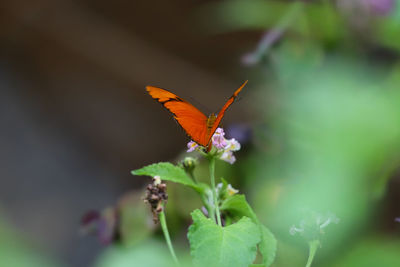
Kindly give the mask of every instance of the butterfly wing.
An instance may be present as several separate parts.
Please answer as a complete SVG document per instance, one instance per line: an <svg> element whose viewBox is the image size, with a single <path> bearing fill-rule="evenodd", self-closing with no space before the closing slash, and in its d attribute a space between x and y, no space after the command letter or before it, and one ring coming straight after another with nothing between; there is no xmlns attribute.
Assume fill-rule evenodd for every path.
<svg viewBox="0 0 400 267"><path fill-rule="evenodd" d="M207 117L200 111L191 104L171 92L167 91L167 90L151 86L147 86L146 89L153 99L154 99L160 103L173 114L175 119L190 137L194 141L200 145L207 146L210 139L208 138L207 121Z"/></svg>
<svg viewBox="0 0 400 267"><path fill-rule="evenodd" d="M234 101L243 88L247 83L248 81L246 80L234 93L227 101L221 109L217 116L216 120L214 122L210 132L209 131L209 136L207 136L207 145L210 140L212 136L218 127L223 117L225 112Z"/></svg>

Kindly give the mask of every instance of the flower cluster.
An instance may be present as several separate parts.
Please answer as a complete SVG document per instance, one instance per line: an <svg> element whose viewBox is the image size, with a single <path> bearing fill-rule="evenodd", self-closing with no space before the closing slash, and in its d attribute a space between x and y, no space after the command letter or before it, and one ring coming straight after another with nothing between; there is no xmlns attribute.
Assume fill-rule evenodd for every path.
<svg viewBox="0 0 400 267"><path fill-rule="evenodd" d="M340 219L336 217L336 215L332 213L322 214L310 211L309 211L305 219L301 220L299 226L292 225L289 231L292 236L298 233L303 236L307 239L312 240L317 240L321 234L324 234L324 230L329 224L334 223L336 224L339 223Z"/></svg>
<svg viewBox="0 0 400 267"><path fill-rule="evenodd" d="M241 147L239 142L235 139L234 138L230 139L226 139L224 130L221 128L217 128L211 139L211 144L216 150L217 154L218 154L220 159L227 162L231 164L233 164L236 160L235 156L233 154L234 151L238 151ZM199 145L193 141L190 141L187 145L188 149L187 152L191 152L198 149Z"/></svg>

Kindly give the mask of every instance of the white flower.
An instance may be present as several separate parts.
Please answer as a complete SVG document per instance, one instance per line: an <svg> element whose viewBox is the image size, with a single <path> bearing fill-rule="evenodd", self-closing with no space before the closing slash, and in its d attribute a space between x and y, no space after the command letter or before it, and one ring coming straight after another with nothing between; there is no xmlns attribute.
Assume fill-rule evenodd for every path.
<svg viewBox="0 0 400 267"><path fill-rule="evenodd" d="M234 156L232 151L226 151L221 154L220 159L227 162L231 164L233 164L236 160L235 156Z"/></svg>
<svg viewBox="0 0 400 267"><path fill-rule="evenodd" d="M227 189L228 195L229 195L231 196L236 194L240 191L236 189L231 186L231 184L228 184Z"/></svg>
<svg viewBox="0 0 400 267"><path fill-rule="evenodd" d="M239 142L235 139L233 138L229 140L227 140L228 145L227 143L227 146L225 148L226 151L236 151L240 150L241 146Z"/></svg>

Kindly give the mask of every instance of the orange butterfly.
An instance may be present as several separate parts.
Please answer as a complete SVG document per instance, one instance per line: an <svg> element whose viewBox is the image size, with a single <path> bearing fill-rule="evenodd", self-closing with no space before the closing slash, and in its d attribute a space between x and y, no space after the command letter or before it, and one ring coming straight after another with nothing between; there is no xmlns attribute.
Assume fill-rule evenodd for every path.
<svg viewBox="0 0 400 267"><path fill-rule="evenodd" d="M213 112L209 117L206 116L199 110L191 104L174 94L164 89L151 86L147 86L146 89L153 99L159 102L173 114L175 119L191 138L194 141L201 146L210 148L209 145L211 138L219 125L228 107L233 103L235 99L247 82L246 80L234 93L227 101L216 116Z"/></svg>

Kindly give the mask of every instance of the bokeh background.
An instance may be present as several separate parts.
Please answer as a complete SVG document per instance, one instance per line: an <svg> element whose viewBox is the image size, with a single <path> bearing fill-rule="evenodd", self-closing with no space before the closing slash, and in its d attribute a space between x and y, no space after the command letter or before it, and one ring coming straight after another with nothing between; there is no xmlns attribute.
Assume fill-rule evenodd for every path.
<svg viewBox="0 0 400 267"><path fill-rule="evenodd" d="M305 210L335 213L341 222L328 228L316 257L314 266L400 266L399 221L400 209L400 3L396 0L326 0L292 1L276 0L174 1L2 0L0 7L0 266L161 266L167 256L160 232L151 225L151 218L141 200L146 179L132 176L129 171L157 161L176 161L183 156L188 138L167 112L147 95L144 88L148 84L169 89L207 113L215 112L244 80L250 80L239 99L226 114L222 125L230 136L243 142L236 164L219 163L218 172L248 197L256 212L278 239L277 257L273 266L304 266L308 255L306 240L289 234L289 228L301 220ZM188 255L185 233L190 221L189 212L201 204L193 192L171 185L168 217L175 242L183 255ZM119 212L122 219L116 226L112 215L105 228L106 242L81 234L81 217L90 210ZM122 237L112 245L106 245L112 227L117 227ZM205 166L200 165L197 172L201 175Z"/></svg>

